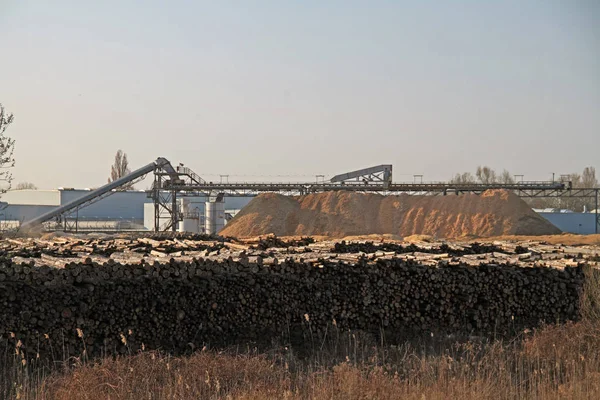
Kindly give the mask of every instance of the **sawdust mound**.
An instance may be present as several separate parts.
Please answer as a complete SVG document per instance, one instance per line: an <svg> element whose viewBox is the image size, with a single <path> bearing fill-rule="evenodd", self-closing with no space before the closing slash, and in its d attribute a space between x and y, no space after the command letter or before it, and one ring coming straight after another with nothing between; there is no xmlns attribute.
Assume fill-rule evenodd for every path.
<svg viewBox="0 0 600 400"><path fill-rule="evenodd" d="M339 238L352 235L391 234L404 237L412 235L429 235L439 238L453 238L471 235L482 237L506 235L535 235L558 234L560 230L538 215L521 199L511 192L503 190L490 190L480 195L414 196L410 195L386 196L371 193L329 192L293 197L270 193L262 194L256 197L229 222L221 233L225 236L246 237L270 234L281 236L304 235L322 235Z"/></svg>

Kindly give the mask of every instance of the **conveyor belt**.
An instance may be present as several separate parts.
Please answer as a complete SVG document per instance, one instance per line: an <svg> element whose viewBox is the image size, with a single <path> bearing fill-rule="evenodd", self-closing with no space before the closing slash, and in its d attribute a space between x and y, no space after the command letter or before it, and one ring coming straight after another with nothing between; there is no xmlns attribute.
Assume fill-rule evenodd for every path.
<svg viewBox="0 0 600 400"><path fill-rule="evenodd" d="M94 190L87 194L53 210L45 213L37 217L25 222L20 226L23 230L43 223L52 219L69 213L78 208L82 208L92 203L105 196L112 194L114 190L143 176L159 168L173 177L178 177L177 173L168 160L164 158L158 158L157 160L138 169L125 176Z"/></svg>

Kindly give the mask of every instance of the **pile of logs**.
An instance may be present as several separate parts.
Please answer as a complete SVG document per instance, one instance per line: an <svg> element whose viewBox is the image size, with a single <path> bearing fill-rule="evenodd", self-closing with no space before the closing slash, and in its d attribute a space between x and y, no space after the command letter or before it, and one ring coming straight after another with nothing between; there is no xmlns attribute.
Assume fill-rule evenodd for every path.
<svg viewBox="0 0 600 400"><path fill-rule="evenodd" d="M316 242L313 237L302 237L298 239L283 240L274 235L270 235L265 237L259 237L258 242L252 247L253 249L266 250L270 248L279 248L300 247L307 246Z"/></svg>
<svg viewBox="0 0 600 400"><path fill-rule="evenodd" d="M453 256L474 255L492 253L496 252L501 253L507 252L502 248L493 244L481 244L477 242L455 248L445 243L440 244L437 246L426 247L418 246L412 243L405 245L394 243L386 242L375 244L369 241L365 242L353 242L349 243L342 241L334 244L332 252L337 253L356 253L361 252L365 253L388 252L393 252L397 254L405 254L417 252L435 254L446 254ZM518 245L514 254L520 254L528 252L527 248Z"/></svg>
<svg viewBox="0 0 600 400"><path fill-rule="evenodd" d="M402 258L392 255L370 259L361 254L342 259L310 253L313 259L289 256L264 258L243 248L229 253L203 257L159 257L153 261L120 262L110 259L100 262L91 257L65 261L61 267L40 265L39 260L25 262L5 261L0 267L0 337L19 342L18 350L29 357L60 351L73 355L85 350L89 355L109 351L126 352L141 348L158 348L176 352L191 350L208 342L225 344L242 339L253 339L281 334L297 326L309 326L312 332L319 332L333 323L341 329L410 329L501 333L534 326L544 321L553 322L578 319L578 301L584 279L582 267L584 260L559 268L515 265L509 262L480 262L474 266L458 258L453 264L434 258L434 263L427 265L415 258ZM135 252L139 243L146 243L143 252L181 253L184 246L197 248L181 239L159 240L139 237L130 243L113 242L113 246ZM345 243L339 250L366 248ZM82 243L71 247L72 254L79 251L73 247L91 245ZM473 253L482 247L471 247Z"/></svg>
<svg viewBox="0 0 600 400"><path fill-rule="evenodd" d="M208 235L192 234L167 235L163 234L158 236L154 235L140 235L134 238L118 238L56 237L49 240L39 239L7 239L0 241L0 260L8 260L13 257L34 258L39 258L43 256L61 258L78 257L82 255L92 255L110 257L115 253L132 252L147 256L167 256L172 255L179 256L186 252L206 251L211 252L225 248L225 239Z"/></svg>

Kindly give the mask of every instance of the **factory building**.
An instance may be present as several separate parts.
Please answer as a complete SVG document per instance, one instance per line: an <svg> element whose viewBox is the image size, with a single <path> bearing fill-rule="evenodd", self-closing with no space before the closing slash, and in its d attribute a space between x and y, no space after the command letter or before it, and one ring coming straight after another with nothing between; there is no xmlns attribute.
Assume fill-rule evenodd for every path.
<svg viewBox="0 0 600 400"><path fill-rule="evenodd" d="M145 191L115 191L110 195L101 199L71 215L70 218L77 218L81 229L114 230L154 230L154 204ZM54 190L13 190L4 194L1 199L4 204L0 211L0 228L7 229L18 227L22 223L68 203L89 193L91 189L70 189L61 188ZM207 196L189 197L177 199L184 218L178 229L182 231L186 229L193 232L204 232L206 223L205 217ZM216 232L223 227L226 221L250 201L252 197L224 197L218 206L208 210L214 214L218 212L221 217L217 223L210 219L212 231Z"/></svg>

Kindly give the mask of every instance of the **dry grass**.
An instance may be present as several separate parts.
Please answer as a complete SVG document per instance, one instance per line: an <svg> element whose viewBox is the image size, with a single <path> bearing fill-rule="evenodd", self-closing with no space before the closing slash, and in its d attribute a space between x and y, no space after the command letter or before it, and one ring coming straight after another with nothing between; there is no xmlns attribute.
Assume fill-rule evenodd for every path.
<svg viewBox="0 0 600 400"><path fill-rule="evenodd" d="M109 357L94 361L72 359L49 372L38 365L24 365L13 349L5 361L0 376L0 397L24 399L241 399L519 399L600 399L600 272L588 270L585 292L582 296L583 318L581 322L547 326L511 340L488 340L473 337L468 340L446 336L426 337L396 345L388 344L381 338L358 332L342 332L333 328L326 337L316 338L307 333L303 346L273 345L269 350L243 349L230 349L226 351L204 350L185 357L174 357L156 352L143 352L127 356Z"/></svg>
<svg viewBox="0 0 600 400"><path fill-rule="evenodd" d="M251 350L218 352L210 350L202 351L186 357L173 357L156 352L143 352L135 355L104 358L95 362L75 362L66 369L46 376L28 374L22 365L13 366L18 383L12 394L20 399L254 399L503 399L535 398L544 399L591 399L600 397L600 325L586 321L558 326L549 326L511 342L473 340L449 345L451 338L432 339L426 342L396 346L376 344L373 338L356 333L336 333L337 338L326 341L322 349L319 344L302 357L286 347L274 347L271 351L259 353Z"/></svg>

